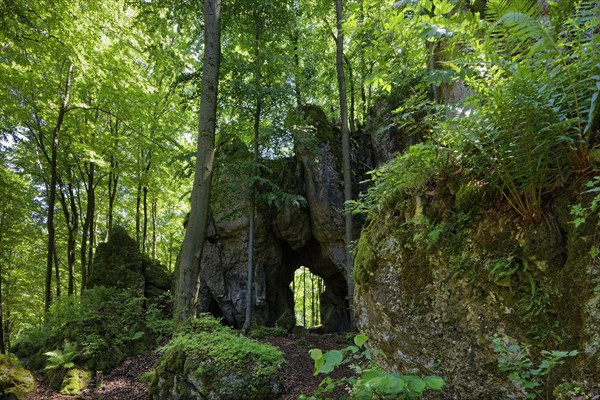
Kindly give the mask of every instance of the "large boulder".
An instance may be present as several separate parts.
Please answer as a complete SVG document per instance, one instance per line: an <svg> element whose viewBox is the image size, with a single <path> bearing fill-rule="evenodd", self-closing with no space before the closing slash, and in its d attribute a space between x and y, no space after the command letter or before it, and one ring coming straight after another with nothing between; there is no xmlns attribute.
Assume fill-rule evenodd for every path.
<svg viewBox="0 0 600 400"><path fill-rule="evenodd" d="M355 302L358 328L370 337L369 342L386 355L380 361L387 369L402 372L417 370L424 374L439 374L447 381L444 392L448 398L477 399L485 398L520 399L525 395L498 367L498 354L493 351L492 338L495 334L509 337L514 342L531 345L531 356L536 366L542 350L579 350L582 354L553 372L550 388L561 378L600 382L599 364L600 342L598 332L600 295L597 286L600 273L588 253L590 244L581 238L593 236L597 219L576 229L568 212L570 204L578 203L577 194L585 189L580 186L570 187L553 200L551 224L532 225L523 223L509 207L498 207L498 200L485 195L478 183L440 182L416 198L407 197L398 201L394 209L386 209L363 231L357 247L355 273L356 281Z"/></svg>
<svg viewBox="0 0 600 400"><path fill-rule="evenodd" d="M8 400L24 400L28 394L35 390L35 380L31 372L23 368L17 359L13 357L1 354L0 355L0 398Z"/></svg>
<svg viewBox="0 0 600 400"><path fill-rule="evenodd" d="M229 328L222 326L219 321L209 317L202 317L197 320L189 322L174 338L167 346L164 354L159 362L149 390L149 399L156 400L170 399L191 400L201 399L216 400L263 400L274 399L281 393L283 388L278 373L278 368L284 361L280 352L275 348L238 335Z"/></svg>
<svg viewBox="0 0 600 400"><path fill-rule="evenodd" d="M153 260L140 252L137 242L131 238L124 228L115 226L107 243L99 244L90 273L87 285L90 288L101 286L119 289L130 289L140 296L151 297L156 297L171 289L172 283L172 276L165 266L161 265L157 260Z"/></svg>

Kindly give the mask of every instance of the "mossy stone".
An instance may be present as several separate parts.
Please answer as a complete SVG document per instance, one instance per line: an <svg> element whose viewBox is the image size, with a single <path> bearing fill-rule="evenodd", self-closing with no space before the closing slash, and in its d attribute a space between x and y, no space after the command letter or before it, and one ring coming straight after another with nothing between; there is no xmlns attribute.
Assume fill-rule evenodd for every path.
<svg viewBox="0 0 600 400"><path fill-rule="evenodd" d="M61 385L60 393L65 395L69 395L73 396L77 395L88 386L91 380L91 373L88 371L76 368L68 370L65 375Z"/></svg>
<svg viewBox="0 0 600 400"><path fill-rule="evenodd" d="M16 358L5 355L0 355L0 398L10 400L25 400L27 395L35 390L35 380L32 374L24 368Z"/></svg>

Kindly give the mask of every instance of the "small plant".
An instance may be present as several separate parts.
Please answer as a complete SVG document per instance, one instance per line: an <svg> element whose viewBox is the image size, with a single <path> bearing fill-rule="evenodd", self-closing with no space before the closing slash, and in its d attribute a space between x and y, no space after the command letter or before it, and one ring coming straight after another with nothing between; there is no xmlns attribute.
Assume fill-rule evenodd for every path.
<svg viewBox="0 0 600 400"><path fill-rule="evenodd" d="M600 219L598 218L600 215L600 176L596 176L585 184L587 188L583 193L595 194L587 206L580 203L576 204L571 207L570 214L575 218L572 222L575 226L577 228L586 223L586 220L595 218L597 222L596 228L600 227ZM598 232L589 237L583 239L591 241L589 254L592 259L596 261L600 260L600 242ZM598 228L594 231L597 232Z"/></svg>
<svg viewBox="0 0 600 400"><path fill-rule="evenodd" d="M60 369L67 370L73 368L75 365L73 361L77 355L76 351L76 347L70 343L66 342L63 350L58 349L53 351L47 352L45 354L48 358L45 370L53 370Z"/></svg>
<svg viewBox="0 0 600 400"><path fill-rule="evenodd" d="M444 384L443 378L435 376L422 377L415 375L401 375L394 373L386 373L373 362L373 354L365 345L369 337L363 334L359 334L354 337L354 344L340 350L331 350L323 353L320 349L312 349L308 352L315 363L315 375L330 373L340 366L351 363L350 368L355 371L356 376L340 378L335 380L327 376L320 384L313 396L300 395L299 400L310 400L327 399L326 395L332 393L336 387L344 386L349 387L349 398L358 400L385 399L418 399L426 389L441 390Z"/></svg>
<svg viewBox="0 0 600 400"><path fill-rule="evenodd" d="M513 343L508 337L495 334L492 339L494 352L498 353L498 366L500 370L509 373L508 378L524 391L529 399L535 399L542 394L542 385L546 385L552 369L558 365L562 365L567 357L573 357L578 354L578 350L566 351L542 351L541 354L544 357L538 366L536 367L530 357L530 346Z"/></svg>

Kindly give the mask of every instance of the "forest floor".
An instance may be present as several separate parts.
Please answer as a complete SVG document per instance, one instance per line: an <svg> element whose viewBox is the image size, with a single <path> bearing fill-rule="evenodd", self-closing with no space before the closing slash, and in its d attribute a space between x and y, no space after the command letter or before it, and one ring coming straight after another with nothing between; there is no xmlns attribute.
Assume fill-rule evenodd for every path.
<svg viewBox="0 0 600 400"><path fill-rule="evenodd" d="M311 395L315 390L324 376L313 376L314 364L308 353L311 348L318 348L323 350L338 349L349 346L350 342L344 335L323 335L310 334L306 335L292 335L276 337L266 337L259 340L277 346L284 355L286 362L281 368L281 375L283 381L284 389L282 394L276 400L296 400L300 394ZM122 365L112 371L103 378L101 388L96 388L96 383L92 382L89 388L76 397L62 395L50 387L40 376L36 376L37 384L37 390L28 396L27 400L71 400L76 399L99 400L129 400L146 399L148 384L138 379L144 373L152 370L161 354L154 350L138 355L127 358ZM348 375L350 371L346 367L329 375L334 378ZM340 398L344 393L344 388L337 388L332 398Z"/></svg>

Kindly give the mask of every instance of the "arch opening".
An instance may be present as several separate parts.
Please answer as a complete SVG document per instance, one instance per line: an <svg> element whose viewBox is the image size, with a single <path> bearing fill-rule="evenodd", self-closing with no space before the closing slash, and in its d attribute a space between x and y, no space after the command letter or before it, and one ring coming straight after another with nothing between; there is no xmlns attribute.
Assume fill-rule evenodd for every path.
<svg viewBox="0 0 600 400"><path fill-rule="evenodd" d="M322 326L321 317L321 297L325 290L325 282L321 277L310 272L308 268L302 266L294 272L294 277L290 285L290 288L294 294L294 313L297 326L302 326L307 329L314 329Z"/></svg>

